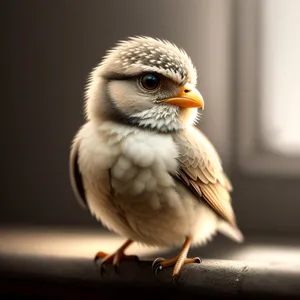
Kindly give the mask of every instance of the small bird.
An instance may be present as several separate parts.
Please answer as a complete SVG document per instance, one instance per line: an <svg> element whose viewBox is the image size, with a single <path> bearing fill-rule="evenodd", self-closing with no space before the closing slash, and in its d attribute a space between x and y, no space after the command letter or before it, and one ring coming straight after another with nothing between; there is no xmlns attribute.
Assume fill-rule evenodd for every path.
<svg viewBox="0 0 300 300"><path fill-rule="evenodd" d="M223 170L221 160L215 148L209 140L195 125L199 118L198 109L204 110L204 99L196 88L197 72L190 58L185 51L169 41L145 36L135 36L118 42L103 58L99 65L91 72L85 91L85 112L86 122L78 131L73 140L70 153L70 182L76 196L80 203L100 222L107 228L127 239L125 243L112 254L98 252L94 259L102 259L102 263L112 263L117 267L122 260L133 259L124 253L127 247L134 242L152 246L182 247L178 255L171 259L158 258L152 263L155 271L170 267L173 268L172 278L176 279L185 264L201 262L199 258L187 258L190 246L207 244L218 231L237 242L243 242L243 235L238 227L232 205L231 196L232 184Z"/></svg>

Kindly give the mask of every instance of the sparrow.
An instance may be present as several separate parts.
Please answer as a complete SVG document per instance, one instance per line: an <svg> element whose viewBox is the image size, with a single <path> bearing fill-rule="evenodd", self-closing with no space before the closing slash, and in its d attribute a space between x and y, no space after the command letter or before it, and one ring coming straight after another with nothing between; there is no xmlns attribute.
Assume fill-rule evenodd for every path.
<svg viewBox="0 0 300 300"><path fill-rule="evenodd" d="M190 58L185 51L169 41L145 36L135 36L120 41L106 53L101 62L91 72L86 85L84 110L86 122L80 127L71 144L70 157L70 182L77 199L92 215L108 229L125 238L126 242L114 252L110 254L99 251L94 259L102 259L102 263L113 263L116 267L124 260L133 258L125 254L126 248L134 242L150 246L163 247L182 247L177 256L169 259L157 258L153 263L153 270L173 267L172 279L176 279L185 264L200 263L200 258L187 258L190 246L206 245L218 232L239 243L243 241L243 235L237 225L231 199L232 185L222 166L221 159L213 145L203 132L195 127L199 118L198 109L204 110L204 99L196 88L197 78L197 71Z"/></svg>

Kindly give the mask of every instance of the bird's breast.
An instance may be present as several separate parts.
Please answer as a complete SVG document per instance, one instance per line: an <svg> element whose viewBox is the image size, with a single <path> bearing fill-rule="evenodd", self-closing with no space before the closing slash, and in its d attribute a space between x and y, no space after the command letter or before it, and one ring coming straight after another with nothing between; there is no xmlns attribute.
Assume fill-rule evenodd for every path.
<svg viewBox="0 0 300 300"><path fill-rule="evenodd" d="M91 174L97 179L104 171L109 172L113 196L113 199L120 202L119 205L136 205L142 201L147 201L150 206L155 209L166 203L171 201L170 205L175 204L178 197L174 189L175 184L172 175L175 175L178 164L177 160L178 156L178 150L171 135L152 132L128 126L124 126L110 122L95 126L94 124L86 125L81 153L85 152L86 159L81 159L86 163Z"/></svg>
<svg viewBox="0 0 300 300"><path fill-rule="evenodd" d="M157 209L169 201L176 202L176 197L174 189L174 181L172 175L175 174L177 167L177 158L178 154L177 147L171 136L159 134L137 129L130 131L125 129L123 134L111 135L109 138L113 144L116 139L119 151L119 155L111 167L110 171L111 179L111 183L114 193L115 200L121 202L120 205L134 205L137 207L143 201L143 207L149 206L153 209Z"/></svg>

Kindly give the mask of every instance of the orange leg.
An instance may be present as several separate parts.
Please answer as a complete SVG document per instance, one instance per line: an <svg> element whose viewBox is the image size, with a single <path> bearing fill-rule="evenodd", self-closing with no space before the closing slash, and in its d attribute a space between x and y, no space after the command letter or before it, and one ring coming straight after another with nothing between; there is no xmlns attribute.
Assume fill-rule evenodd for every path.
<svg viewBox="0 0 300 300"><path fill-rule="evenodd" d="M101 271L103 268L104 264L108 263L112 263L116 270L120 265L121 261L128 260L138 260L138 257L133 255L125 255L125 253L124 252L127 247L133 243L133 241L131 240L127 240L122 246L113 253L112 254L108 254L104 252L100 251L95 255L95 262L98 262L96 261L101 260Z"/></svg>
<svg viewBox="0 0 300 300"><path fill-rule="evenodd" d="M173 280L176 279L180 272L180 271L185 264L194 263L201 263L201 259L197 257L193 258L187 258L187 254L189 250L192 241L190 237L186 238L185 242L181 250L177 256L173 258L168 259L158 258L154 261L152 265L154 271L156 275L158 273L157 272L166 268L174 266L172 276Z"/></svg>

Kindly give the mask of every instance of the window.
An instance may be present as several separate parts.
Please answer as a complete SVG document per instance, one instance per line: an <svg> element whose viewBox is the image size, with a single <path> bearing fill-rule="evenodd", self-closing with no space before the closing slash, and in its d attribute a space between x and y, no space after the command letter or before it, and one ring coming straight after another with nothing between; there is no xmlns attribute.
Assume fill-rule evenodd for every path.
<svg viewBox="0 0 300 300"><path fill-rule="evenodd" d="M299 156L300 152L300 88L299 84L300 72L300 41L299 36L300 20L299 16L300 6L300 2L296 0L287 1L279 0L267 0L262 2L261 35L261 41L259 49L261 53L261 62L260 66L261 78L261 111L260 116L264 141L269 150L276 152L282 155L293 156Z"/></svg>
<svg viewBox="0 0 300 300"><path fill-rule="evenodd" d="M300 20L299 16L300 2L296 0L287 1L281 0L267 0L263 1L242 1L238 3L238 55L238 90L237 97L238 109L239 163L243 170L268 174L300 174L300 120L299 116L300 104L300 88L299 84L300 72L300 41L297 35L300 27Z"/></svg>

